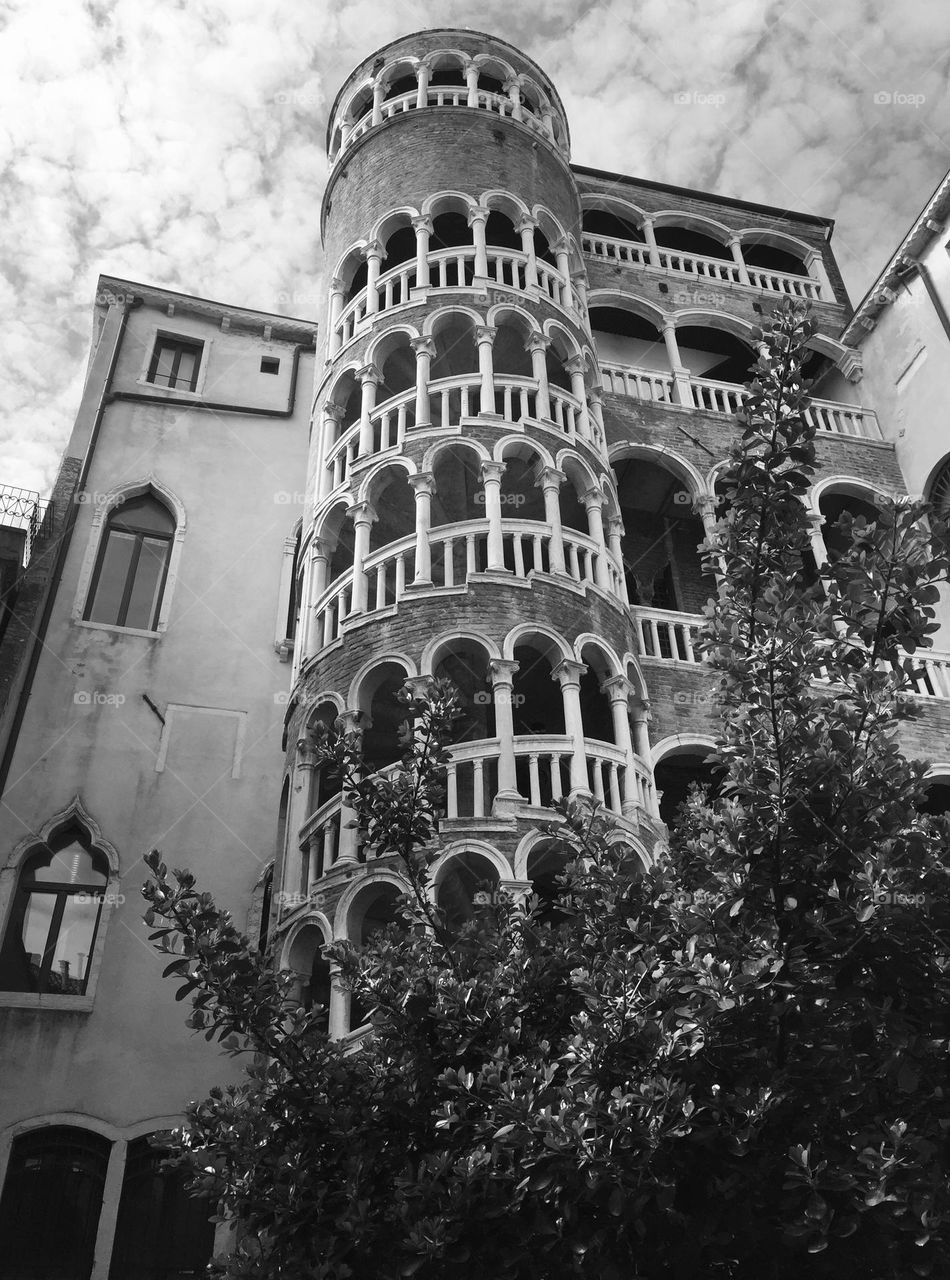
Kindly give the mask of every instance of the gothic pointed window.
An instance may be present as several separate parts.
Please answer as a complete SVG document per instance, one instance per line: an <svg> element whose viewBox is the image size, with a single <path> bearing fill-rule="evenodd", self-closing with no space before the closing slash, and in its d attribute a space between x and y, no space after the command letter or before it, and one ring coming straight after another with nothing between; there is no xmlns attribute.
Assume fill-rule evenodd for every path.
<svg viewBox="0 0 950 1280"><path fill-rule="evenodd" d="M112 511L107 522L83 617L88 621L144 630L154 630L157 626L176 523L167 508L151 492L130 499Z"/></svg>
<svg viewBox="0 0 950 1280"><path fill-rule="evenodd" d="M11 915L0 951L0 991L63 995L85 995L110 871L105 857L93 847L80 827L70 827L26 858L21 868Z"/></svg>

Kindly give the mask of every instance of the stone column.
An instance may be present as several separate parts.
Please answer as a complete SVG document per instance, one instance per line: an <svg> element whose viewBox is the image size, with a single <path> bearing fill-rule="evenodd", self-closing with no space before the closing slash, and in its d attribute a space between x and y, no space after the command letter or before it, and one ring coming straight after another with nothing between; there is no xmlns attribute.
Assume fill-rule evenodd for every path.
<svg viewBox="0 0 950 1280"><path fill-rule="evenodd" d="M361 251L363 256L367 263L367 291L366 314L371 315L377 313L379 309L379 295L377 289L377 282L379 277L384 248L378 241L371 241Z"/></svg>
<svg viewBox="0 0 950 1280"><path fill-rule="evenodd" d="M495 393L492 349L496 328L489 326L476 326L475 332L478 349L478 359L480 379L480 391L479 414L497 416L495 408Z"/></svg>
<svg viewBox="0 0 950 1280"><path fill-rule="evenodd" d="M606 561L607 551L604 534L602 508L604 500L603 495L599 490L593 488L586 491L581 497L586 510L589 528L589 535L598 547L595 559L595 583L605 591L610 591L610 578Z"/></svg>
<svg viewBox="0 0 950 1280"><path fill-rule="evenodd" d="M431 585L431 551L430 540L431 518L431 496L434 489L434 477L432 473L425 472L410 476L408 480L414 491L415 501L415 564L414 585Z"/></svg>
<svg viewBox="0 0 950 1280"><path fill-rule="evenodd" d="M512 699L513 677L519 666L517 662L509 660L491 659L489 663L489 675L492 683L495 718L495 735L499 741L498 788L496 799L507 800L521 800L517 787L514 744L513 707Z"/></svg>
<svg viewBox="0 0 950 1280"><path fill-rule="evenodd" d="M412 217L411 221L416 237L416 288L423 289L429 287L430 283L429 262L428 258L430 238L433 231L433 222L430 216Z"/></svg>
<svg viewBox="0 0 950 1280"><path fill-rule="evenodd" d="M824 262L823 256L820 250L813 249L804 257L804 264L809 276L819 287L819 296L822 301L832 302L836 301L834 292Z"/></svg>
<svg viewBox="0 0 950 1280"><path fill-rule="evenodd" d="M337 326L343 309L346 290L342 280L338 277L333 277L330 282L329 311L327 338L327 359L332 359L342 347L342 336L337 332Z"/></svg>
<svg viewBox="0 0 950 1280"><path fill-rule="evenodd" d="M562 471L552 468L542 468L538 480L543 493L545 508L545 519L551 530L549 549L550 570L552 574L566 574L563 535L559 504L559 488L565 477Z"/></svg>
<svg viewBox="0 0 950 1280"><path fill-rule="evenodd" d="M540 419L550 420L551 412L549 388L546 361L546 352L551 344L551 339L542 333L531 333L526 344L532 360L532 374L537 384L536 416Z"/></svg>
<svg viewBox="0 0 950 1280"><path fill-rule="evenodd" d="M311 565L311 578L303 640L303 656L304 660L318 651L322 646L322 629L318 628L318 604L328 584L330 556L330 547L328 542L321 538L314 538L310 547Z"/></svg>
<svg viewBox="0 0 950 1280"><path fill-rule="evenodd" d="M688 369L682 364L673 320L667 320L663 322L662 331L670 366L674 379L674 401L679 404L692 407L693 402Z"/></svg>
<svg viewBox="0 0 950 1280"><path fill-rule="evenodd" d="M625 816L633 814L637 807L636 798L634 749L628 713L628 701L633 688L630 683L622 674L609 678L602 683L601 689L608 697L610 701L615 744L624 752L626 771L622 802L622 811Z"/></svg>
<svg viewBox="0 0 950 1280"><path fill-rule="evenodd" d="M429 336L410 340L410 345L415 353L416 365L415 428L430 426L429 382L431 362L436 353L435 340Z"/></svg>
<svg viewBox="0 0 950 1280"><path fill-rule="evenodd" d="M330 995L328 1015L328 1035L331 1040L338 1040L344 1037L348 1032L348 1014L349 992L343 987L340 967L334 963L330 964Z"/></svg>
<svg viewBox="0 0 950 1280"><path fill-rule="evenodd" d="M807 517L812 551L819 574L822 575L828 564L829 558L823 535L824 516L820 513L809 512Z"/></svg>
<svg viewBox="0 0 950 1280"><path fill-rule="evenodd" d="M347 514L353 519L355 535L354 540L353 583L350 613L354 614L366 612L368 579L364 566L369 553L370 531L372 523L376 521L377 515L371 504L365 501L355 504L347 509Z"/></svg>
<svg viewBox="0 0 950 1280"><path fill-rule="evenodd" d="M327 457L340 437L340 425L345 407L329 400L322 407L322 421L316 448L316 471L314 487L314 506L332 491L333 482L327 466Z"/></svg>
<svg viewBox="0 0 950 1280"><path fill-rule="evenodd" d="M429 68L427 64L423 62L417 68L417 80L418 86L416 104L416 108L424 108L427 104L427 98L429 78Z"/></svg>
<svg viewBox="0 0 950 1280"><path fill-rule="evenodd" d="M574 356L567 360L564 366L571 378L572 394L579 404L578 420L578 430L581 437L586 440L590 440L593 436L587 404L587 392L585 376L585 359L581 356Z"/></svg>
<svg viewBox="0 0 950 1280"><path fill-rule="evenodd" d="M356 828L348 825L356 820L356 812L345 803L341 803L340 820L340 840L334 865L357 863L359 853L359 834ZM357 709L349 709L341 712L341 733L362 732L362 713Z"/></svg>
<svg viewBox="0 0 950 1280"><path fill-rule="evenodd" d="M382 82L378 81L373 85L372 125L377 126L382 123L382 105L388 86Z"/></svg>
<svg viewBox="0 0 950 1280"><path fill-rule="evenodd" d="M651 716L649 704L641 701L631 709L634 748L636 755L643 764L648 773L648 784L646 788L648 812L655 818L659 818L659 807L653 774L649 733L649 723Z"/></svg>
<svg viewBox="0 0 950 1280"><path fill-rule="evenodd" d="M620 595L623 603L629 605L629 598L626 583L626 578L622 545L622 538L624 530L622 519L615 516L609 518L607 522L607 536L609 549L619 574L619 585Z"/></svg>
<svg viewBox="0 0 950 1280"><path fill-rule="evenodd" d="M603 449L606 443L602 396L599 388L589 388L588 393L589 410L592 421L596 443Z"/></svg>
<svg viewBox="0 0 950 1280"><path fill-rule="evenodd" d="M585 330L590 331L589 318L587 313L588 309L587 278L586 271L582 266L570 273L574 309L580 317Z"/></svg>
<svg viewBox="0 0 950 1280"><path fill-rule="evenodd" d="M659 248L656 242L654 224L653 220L645 217L641 225L644 236L650 265L655 268L661 268L661 262Z"/></svg>
<svg viewBox="0 0 950 1280"><path fill-rule="evenodd" d="M575 309L575 301L572 295L572 277L570 268L569 243L567 239L563 237L556 241L552 247L556 257L557 269L563 283L561 304L568 309Z"/></svg>
<svg viewBox="0 0 950 1280"><path fill-rule="evenodd" d="M468 92L468 96L467 105L471 108L476 108L478 105L478 67L473 61L465 67L465 74Z"/></svg>
<svg viewBox="0 0 950 1280"><path fill-rule="evenodd" d="M552 108L545 100L541 105L541 110L542 126L546 135L552 142L556 140L555 137L553 120L554 120Z"/></svg>
<svg viewBox="0 0 950 1280"><path fill-rule="evenodd" d="M590 794L588 779L586 754L584 744L584 731L580 700L580 677L588 670L585 664L571 660L563 660L552 670L552 678L556 679L561 687L563 702L566 733L571 740L572 750L570 765L571 792Z"/></svg>
<svg viewBox="0 0 950 1280"><path fill-rule="evenodd" d="M740 238L734 236L728 241L728 246L732 254L733 260L737 268L740 282L745 285L750 285L751 283L747 268L742 254Z"/></svg>
<svg viewBox="0 0 950 1280"><path fill-rule="evenodd" d="M505 92L509 95L512 105L512 118L520 123L523 119L523 114L520 91L520 86L515 78L505 82L504 87Z"/></svg>
<svg viewBox="0 0 950 1280"><path fill-rule="evenodd" d="M703 526L706 540L712 544L716 544L716 497L711 494L702 495L694 500L693 506L700 516ZM717 554L718 569L716 578L721 582L724 576L724 561L722 556Z"/></svg>
<svg viewBox="0 0 950 1280"><path fill-rule="evenodd" d="M310 815L310 805L312 790L312 776L316 764L312 740L306 735L297 740L286 821L285 850L281 852L285 859L281 877L281 883L292 886L292 891L308 892L309 885L301 883L302 873L300 830Z"/></svg>
<svg viewBox="0 0 950 1280"><path fill-rule="evenodd" d="M490 213L488 208L481 206L477 206L469 210L467 217L468 223L472 230L473 242L475 253L473 286L480 289L487 289L490 282L489 277L489 266L487 252L486 224Z"/></svg>
<svg viewBox="0 0 950 1280"><path fill-rule="evenodd" d="M367 364L356 372L361 384L361 401L359 447L358 451L361 456L372 454L374 447L374 431L371 415L375 408L378 384L381 379L381 371L374 364Z"/></svg>
<svg viewBox="0 0 950 1280"><path fill-rule="evenodd" d="M538 277L534 238L534 234L537 224L534 220L526 217L520 219L515 228L522 241L522 252L526 255L525 276L525 287L529 289L538 286Z"/></svg>
<svg viewBox="0 0 950 1280"><path fill-rule="evenodd" d="M503 462L488 461L481 464L481 476L484 487L484 499L486 519L488 524L487 565L488 570L505 570L503 537L501 518L500 486L505 467Z"/></svg>

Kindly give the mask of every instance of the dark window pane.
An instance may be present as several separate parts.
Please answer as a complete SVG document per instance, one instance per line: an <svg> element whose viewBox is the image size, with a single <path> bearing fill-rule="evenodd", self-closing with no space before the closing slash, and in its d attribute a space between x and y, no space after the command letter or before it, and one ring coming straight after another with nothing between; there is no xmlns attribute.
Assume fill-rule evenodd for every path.
<svg viewBox="0 0 950 1280"><path fill-rule="evenodd" d="M160 502L148 494L127 500L112 512L109 521L110 527L121 528L135 532L162 534L170 536L174 533L175 523L168 509Z"/></svg>
<svg viewBox="0 0 950 1280"><path fill-rule="evenodd" d="M106 885L108 877L108 869L102 857L87 850L76 840L61 849L48 851L31 857L24 866L24 877L40 882L89 886Z"/></svg>
<svg viewBox="0 0 950 1280"><path fill-rule="evenodd" d="M151 1147L146 1136L129 1144L110 1270L110 1280L174 1280L201 1275L213 1249L214 1226L208 1220L215 1207L211 1202L190 1197L184 1189L185 1174L160 1168L163 1151Z"/></svg>
<svg viewBox="0 0 950 1280"><path fill-rule="evenodd" d="M101 898L93 893L80 893L65 895L63 915L53 946L47 985L47 990L64 994L84 994L101 908Z"/></svg>
<svg viewBox="0 0 950 1280"><path fill-rule="evenodd" d="M153 629L157 621L160 590L163 583L165 567L170 547L169 541L146 537L142 541L142 546L135 572L124 625L131 628Z"/></svg>
<svg viewBox="0 0 950 1280"><path fill-rule="evenodd" d="M197 384L197 378L203 344L170 338L159 337L150 362L147 380L156 385L193 391Z"/></svg>
<svg viewBox="0 0 950 1280"><path fill-rule="evenodd" d="M66 1127L52 1127L20 1136L14 1141L0 1207L0 1280L89 1280L93 1265L95 1241L111 1144L99 1135Z"/></svg>
<svg viewBox="0 0 950 1280"><path fill-rule="evenodd" d="M110 528L101 561L93 601L87 613L88 619L95 622L117 623L136 543L136 536Z"/></svg>

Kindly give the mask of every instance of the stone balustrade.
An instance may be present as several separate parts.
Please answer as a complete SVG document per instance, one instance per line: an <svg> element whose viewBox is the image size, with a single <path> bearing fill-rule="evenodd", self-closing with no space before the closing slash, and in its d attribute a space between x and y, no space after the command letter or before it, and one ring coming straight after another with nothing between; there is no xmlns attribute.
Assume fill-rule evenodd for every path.
<svg viewBox="0 0 950 1280"><path fill-rule="evenodd" d="M811 277L766 270L728 259L714 258L637 242L584 233L582 237L583 251L593 257L633 266L648 267L710 281L732 284L809 300L823 301L822 284Z"/></svg>
<svg viewBox="0 0 950 1280"><path fill-rule="evenodd" d="M703 621L702 616L640 606L632 606L631 611L636 628L641 656L666 660L696 663L701 660L694 650L694 641Z"/></svg>
<svg viewBox="0 0 950 1280"><path fill-rule="evenodd" d="M749 394L742 385L706 379L689 374L677 378L671 373L614 364L600 364L606 391L656 403L684 404L683 392L687 397L685 406L733 417ZM820 433L881 441L883 437L875 411L865 407L813 398L806 412L806 417Z"/></svg>

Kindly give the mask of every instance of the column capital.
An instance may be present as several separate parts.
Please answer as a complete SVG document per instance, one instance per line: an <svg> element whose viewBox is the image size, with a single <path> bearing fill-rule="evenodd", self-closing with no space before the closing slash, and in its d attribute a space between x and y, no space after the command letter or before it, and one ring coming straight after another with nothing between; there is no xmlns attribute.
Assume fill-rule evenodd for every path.
<svg viewBox="0 0 950 1280"><path fill-rule="evenodd" d="M586 361L582 355L575 355L564 361L564 367L569 374L584 374L586 369Z"/></svg>
<svg viewBox="0 0 950 1280"><path fill-rule="evenodd" d="M536 219L528 215L523 215L515 224L514 229L518 234L522 234L526 231L534 231L539 225Z"/></svg>
<svg viewBox="0 0 950 1280"><path fill-rule="evenodd" d="M370 525L378 520L378 515L373 505L368 501L360 501L346 508L346 515L350 516L355 525L363 524Z"/></svg>
<svg viewBox="0 0 950 1280"><path fill-rule="evenodd" d="M735 246L741 247L742 242L740 234L733 234L727 241L727 246L731 249Z"/></svg>
<svg viewBox="0 0 950 1280"><path fill-rule="evenodd" d="M521 84L521 76L514 76L507 79L503 82L503 87L504 91L510 93L512 89L517 88L520 92Z"/></svg>
<svg viewBox="0 0 950 1280"><path fill-rule="evenodd" d="M359 368L356 372L357 377L361 383L372 382L377 385L382 379L382 373L378 366L372 363L370 363Z"/></svg>
<svg viewBox="0 0 950 1280"><path fill-rule="evenodd" d="M615 535L622 537L625 531L623 521L621 517L617 515L612 515L607 518L607 524L608 534Z"/></svg>
<svg viewBox="0 0 950 1280"><path fill-rule="evenodd" d="M551 677L560 684L562 688L572 686L578 687L582 676L587 672L588 668L586 664L575 660L565 659L552 668Z"/></svg>
<svg viewBox="0 0 950 1280"><path fill-rule="evenodd" d="M317 536L312 539L310 545L310 551L311 557L315 559L319 557L325 558L329 558L332 553L332 547L329 539Z"/></svg>
<svg viewBox="0 0 950 1280"><path fill-rule="evenodd" d="M633 689L631 682L622 673L606 678L600 685L601 691L607 694L611 701L626 704Z"/></svg>
<svg viewBox="0 0 950 1280"><path fill-rule="evenodd" d="M664 316L661 322L661 329L664 334L668 332L675 332L676 327L675 320L669 316Z"/></svg>
<svg viewBox="0 0 950 1280"><path fill-rule="evenodd" d="M814 531L821 531L825 521L824 515L820 512L814 512L810 511L806 513L806 519L810 527Z"/></svg>
<svg viewBox="0 0 950 1280"><path fill-rule="evenodd" d="M411 224L414 230L419 231L425 231L431 234L434 229L433 220L430 215L419 215L411 218Z"/></svg>
<svg viewBox="0 0 950 1280"><path fill-rule="evenodd" d="M403 688L407 690L413 698L418 699L426 698L430 686L433 682L433 677L429 675L408 676L403 683Z"/></svg>
<svg viewBox="0 0 950 1280"><path fill-rule="evenodd" d="M480 465L480 470L482 481L495 481L499 482L506 469L505 462L491 461L483 461Z"/></svg>
<svg viewBox="0 0 950 1280"><path fill-rule="evenodd" d="M346 293L346 286L341 278L337 276L331 278L329 283L330 291L334 293Z"/></svg>
<svg viewBox="0 0 950 1280"><path fill-rule="evenodd" d="M514 675L520 668L518 661L493 658L488 661L489 674L493 689L502 686L510 686L513 680Z"/></svg>
<svg viewBox="0 0 950 1280"><path fill-rule="evenodd" d="M470 208L467 213L467 224L471 227L477 221L487 221L491 211L488 206L477 205Z"/></svg>
<svg viewBox="0 0 950 1280"><path fill-rule="evenodd" d="M338 718L343 722L343 732L361 732L363 727L363 713L361 709L357 708L351 708L342 710Z"/></svg>
<svg viewBox="0 0 950 1280"><path fill-rule="evenodd" d="M585 267L582 265L571 270L570 275L570 279L573 281L580 281L586 286L588 282L587 272Z"/></svg>
<svg viewBox="0 0 950 1280"><path fill-rule="evenodd" d="M553 467L544 467L539 472L535 485L543 490L550 489L557 491L566 478L565 472Z"/></svg>
<svg viewBox="0 0 950 1280"><path fill-rule="evenodd" d="M320 413L338 423L345 411L345 406L333 401L326 401L321 408Z"/></svg>
<svg viewBox="0 0 950 1280"><path fill-rule="evenodd" d="M371 257L375 256L381 259L384 254L384 246L379 240L371 240L366 245L361 247L359 251L361 256L368 261Z"/></svg>
<svg viewBox="0 0 950 1280"><path fill-rule="evenodd" d="M484 343L493 344L494 339L497 331L496 327L484 325L475 326L476 343L480 345Z"/></svg>
<svg viewBox="0 0 950 1280"><path fill-rule="evenodd" d="M702 515L708 514L713 514L718 501L714 494L702 494L695 497L692 504L695 510Z"/></svg>
<svg viewBox="0 0 950 1280"><path fill-rule="evenodd" d="M434 475L430 472L421 472L407 477L408 482L418 497L421 494L431 494L434 490Z"/></svg>
<svg viewBox="0 0 950 1280"><path fill-rule="evenodd" d="M551 346L552 340L550 337L542 333L530 333L525 343L525 347L528 352L533 353L537 351L545 352Z"/></svg>
<svg viewBox="0 0 950 1280"><path fill-rule="evenodd" d="M551 245L551 249L555 254L560 253L569 253L571 246L570 239L566 236L561 236Z"/></svg>
<svg viewBox="0 0 950 1280"><path fill-rule="evenodd" d="M587 510L596 507L601 510L606 500L605 496L602 491L595 487L591 487L579 495L581 502Z"/></svg>
<svg viewBox="0 0 950 1280"><path fill-rule="evenodd" d="M430 336L424 336L411 339L409 344L416 355L425 355L431 358L435 356L436 352L436 343L434 338Z"/></svg>

